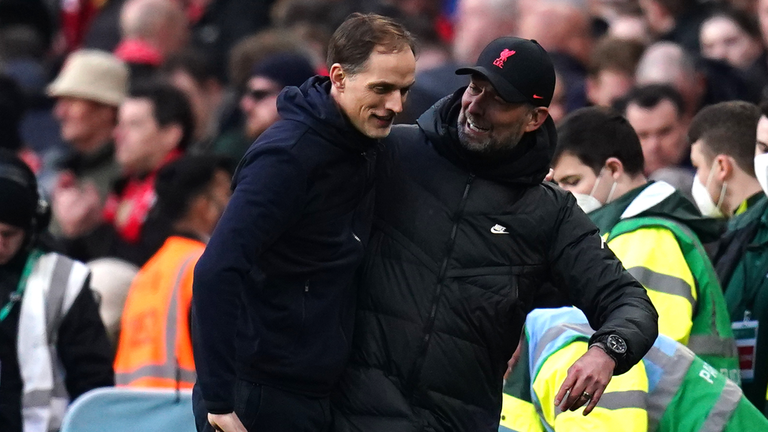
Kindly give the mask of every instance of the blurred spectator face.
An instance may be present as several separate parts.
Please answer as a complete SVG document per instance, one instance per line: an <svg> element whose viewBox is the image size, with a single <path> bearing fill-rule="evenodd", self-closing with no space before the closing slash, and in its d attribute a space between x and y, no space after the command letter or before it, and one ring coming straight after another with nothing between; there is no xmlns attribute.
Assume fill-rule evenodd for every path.
<svg viewBox="0 0 768 432"><path fill-rule="evenodd" d="M756 150L755 155L757 156L763 154L768 153L768 117L762 115L759 120L757 127L756 134Z"/></svg>
<svg viewBox="0 0 768 432"><path fill-rule="evenodd" d="M516 17L509 11L514 11L516 1L495 0L491 3L487 0L459 0L456 13L457 21L455 27L453 46L454 60L461 65L474 64L482 50L488 43L500 37L509 35L514 33L516 28Z"/></svg>
<svg viewBox="0 0 768 432"><path fill-rule="evenodd" d="M24 242L25 236L25 230L22 228L0 222L0 265L5 265L14 257L21 248Z"/></svg>
<svg viewBox="0 0 768 432"><path fill-rule="evenodd" d="M128 98L120 107L118 117L118 124L115 130L116 159L126 173L130 174L145 173L149 172L160 164L171 149L175 148L181 137L181 128L176 125L169 125L161 128L154 117L154 106L150 100L142 98Z"/></svg>
<svg viewBox="0 0 768 432"><path fill-rule="evenodd" d="M626 109L626 117L637 133L641 144L645 161L645 174L650 174L659 169L670 166L674 166L680 163L687 151L686 124L672 102L668 100L662 100L654 107L647 109L633 103L629 104Z"/></svg>
<svg viewBox="0 0 768 432"><path fill-rule="evenodd" d="M670 17L664 7L660 3L655 0L639 0L639 4L644 14L646 23L651 32L657 35L662 35L671 30L674 26L674 18Z"/></svg>
<svg viewBox="0 0 768 432"><path fill-rule="evenodd" d="M557 75L555 88L553 93L553 97L548 109L549 109L549 115L556 124L567 115L566 105L567 101L566 99L567 95L565 84L563 79L558 75Z"/></svg>
<svg viewBox="0 0 768 432"><path fill-rule="evenodd" d="M625 15L621 15L611 21L609 31L610 36L615 37L620 39L633 40L646 44L650 42L651 38L647 24L642 16Z"/></svg>
<svg viewBox="0 0 768 432"><path fill-rule="evenodd" d="M110 137L115 121L115 108L110 106L83 99L71 97L59 97L54 108L54 114L60 123L60 131L62 139L72 145L75 149L83 151L90 148L82 148L96 138L103 136Z"/></svg>
<svg viewBox="0 0 768 432"><path fill-rule="evenodd" d="M600 71L595 78L589 77L586 82L587 97L595 105L611 107L614 102L627 94L634 84L634 77L626 73L619 71L606 69Z"/></svg>
<svg viewBox="0 0 768 432"><path fill-rule="evenodd" d="M240 107L245 115L245 132L247 137L251 139L255 139L269 127L279 119L276 103L277 97L282 88L279 84L265 77L255 76L250 79L246 86L246 90L240 101Z"/></svg>
<svg viewBox="0 0 768 432"><path fill-rule="evenodd" d="M760 24L761 31L763 38L763 43L768 46L768 0L758 0L758 7L757 11Z"/></svg>
<svg viewBox="0 0 768 432"><path fill-rule="evenodd" d="M748 67L760 56L762 49L760 42L751 37L731 19L723 16L716 16L704 22L700 30L700 39L701 49L703 57L724 61L737 68L743 69Z"/></svg>
<svg viewBox="0 0 768 432"><path fill-rule="evenodd" d="M335 65L331 70L331 79L337 94L336 101L355 127L368 137L378 139L386 137L390 132L395 116L402 112L408 91L414 82L415 72L415 55L409 48L393 53L380 52L375 47L360 72L353 74L347 74Z"/></svg>

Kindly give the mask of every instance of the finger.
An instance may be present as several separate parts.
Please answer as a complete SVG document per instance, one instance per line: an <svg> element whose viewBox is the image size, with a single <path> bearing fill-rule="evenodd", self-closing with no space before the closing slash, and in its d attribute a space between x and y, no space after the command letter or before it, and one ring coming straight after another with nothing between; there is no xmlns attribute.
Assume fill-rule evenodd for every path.
<svg viewBox="0 0 768 432"><path fill-rule="evenodd" d="M565 380L561 386L555 398L555 405L558 406L560 405L562 400L566 397L566 392L567 394L575 382L575 378L570 374L568 374Z"/></svg>
<svg viewBox="0 0 768 432"><path fill-rule="evenodd" d="M577 380L571 389L570 393L560 406L562 411L570 410L572 411L579 408L587 402L586 400L579 403L580 400L583 399L582 395L585 390L586 386L581 380Z"/></svg>
<svg viewBox="0 0 768 432"><path fill-rule="evenodd" d="M584 417L585 416L592 412L592 411L597 405L603 394L604 390L603 388L597 388L594 392L594 394L588 404L583 413Z"/></svg>

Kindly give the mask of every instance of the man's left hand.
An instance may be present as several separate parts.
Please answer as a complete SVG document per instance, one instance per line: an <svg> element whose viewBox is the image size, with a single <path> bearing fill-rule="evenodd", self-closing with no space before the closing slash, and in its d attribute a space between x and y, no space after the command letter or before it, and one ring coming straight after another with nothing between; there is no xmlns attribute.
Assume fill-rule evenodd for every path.
<svg viewBox="0 0 768 432"><path fill-rule="evenodd" d="M597 404L611 379L616 364L614 360L598 347L592 347L569 368L567 376L560 389L555 399L555 404L563 411L569 410L574 411L587 404L583 414L588 415Z"/></svg>

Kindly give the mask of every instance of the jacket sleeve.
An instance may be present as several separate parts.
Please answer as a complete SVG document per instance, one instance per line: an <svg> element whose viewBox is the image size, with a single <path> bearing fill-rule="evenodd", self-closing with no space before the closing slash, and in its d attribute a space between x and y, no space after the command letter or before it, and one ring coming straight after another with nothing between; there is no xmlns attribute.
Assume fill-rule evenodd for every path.
<svg viewBox="0 0 768 432"><path fill-rule="evenodd" d="M235 174L233 195L206 248L195 268L193 290L192 331L194 353L199 385L208 411L217 414L233 412L234 407L233 395L235 382L235 351L241 295L257 258L284 232L300 218L306 198L307 176L300 163L287 147L254 147L244 158Z"/></svg>
<svg viewBox="0 0 768 432"><path fill-rule="evenodd" d="M550 246L550 260L553 282L567 291L567 296L572 303L584 312L592 328L597 330L592 339L615 333L627 343L627 353L616 367L615 373L619 374L628 370L644 356L651 347L658 334L658 315L643 286L628 273L600 236L597 228L577 205L572 195L567 193L559 209L559 216Z"/></svg>
<svg viewBox="0 0 768 432"><path fill-rule="evenodd" d="M57 349L66 373L65 384L71 399L74 400L82 394L92 389L114 385L114 374L112 364L113 350L100 317L98 306L91 291L89 277L75 299L67 314L62 320L58 333Z"/></svg>

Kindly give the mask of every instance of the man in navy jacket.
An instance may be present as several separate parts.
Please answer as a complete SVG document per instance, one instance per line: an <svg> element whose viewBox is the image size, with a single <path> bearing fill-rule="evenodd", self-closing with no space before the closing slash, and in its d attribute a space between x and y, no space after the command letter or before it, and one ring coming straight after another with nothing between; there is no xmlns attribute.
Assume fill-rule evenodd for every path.
<svg viewBox="0 0 768 432"><path fill-rule="evenodd" d="M343 369L349 353L353 320L353 275L362 258L370 227L375 159L379 139L386 137L415 77L414 39L399 25L381 16L355 14L342 24L331 39L328 52L329 78L314 77L298 88L289 86L278 98L278 110L282 119L261 135L244 156L234 177L231 200L195 270L192 322L195 358L198 377L194 400L197 430L246 431L270 431L327 430L330 425L329 393Z"/></svg>

